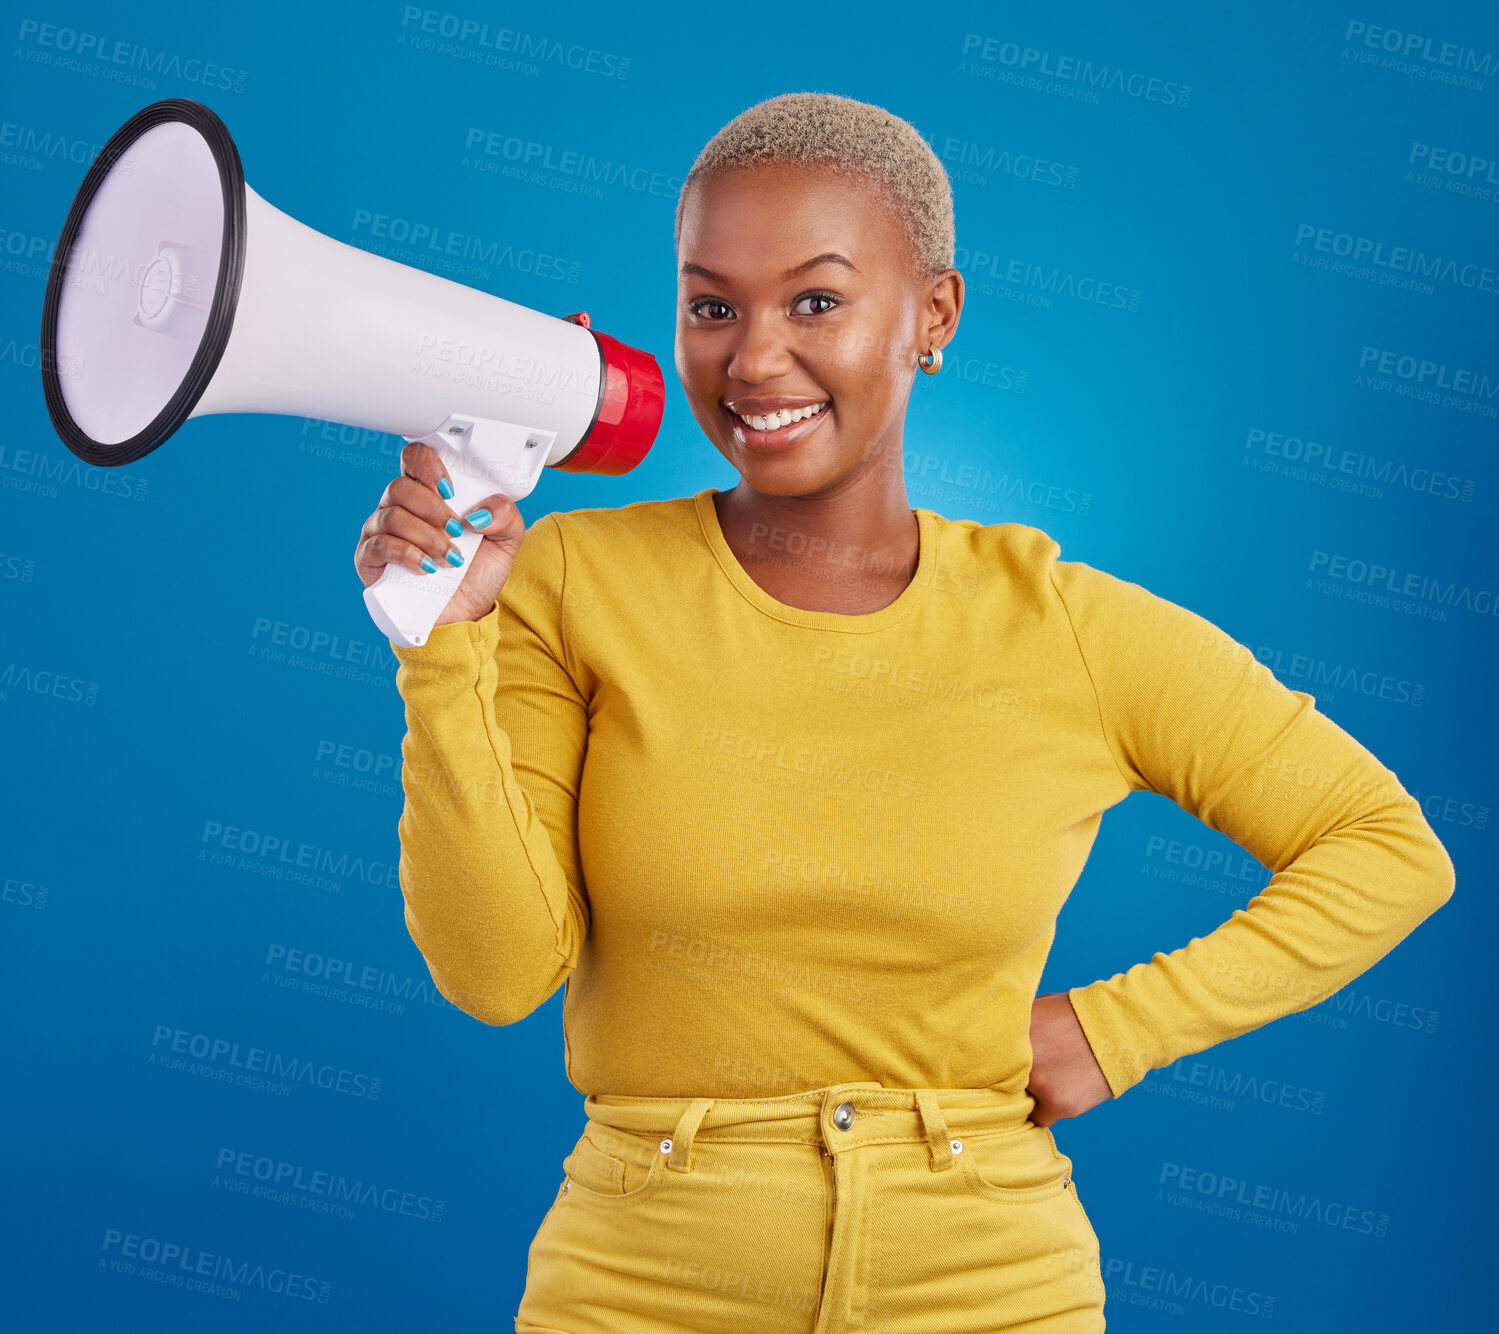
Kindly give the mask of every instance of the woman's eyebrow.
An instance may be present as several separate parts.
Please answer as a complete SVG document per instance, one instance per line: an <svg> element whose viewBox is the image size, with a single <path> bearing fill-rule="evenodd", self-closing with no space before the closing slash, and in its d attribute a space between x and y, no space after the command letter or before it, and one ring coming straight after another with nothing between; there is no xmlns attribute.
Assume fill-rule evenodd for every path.
<svg viewBox="0 0 1499 1334"><path fill-rule="evenodd" d="M831 262L841 264L855 272L859 272L856 266L844 256L836 252L824 252L785 271L782 276L783 280L787 280L819 264ZM701 265L689 261L682 264L679 273L683 275L694 274L716 282L727 283L728 280L721 275Z"/></svg>
<svg viewBox="0 0 1499 1334"><path fill-rule="evenodd" d="M783 275L783 279L789 279L806 270L823 263L832 262L841 264L853 271L858 272L857 267L843 255L836 252L824 252L786 271Z"/></svg>

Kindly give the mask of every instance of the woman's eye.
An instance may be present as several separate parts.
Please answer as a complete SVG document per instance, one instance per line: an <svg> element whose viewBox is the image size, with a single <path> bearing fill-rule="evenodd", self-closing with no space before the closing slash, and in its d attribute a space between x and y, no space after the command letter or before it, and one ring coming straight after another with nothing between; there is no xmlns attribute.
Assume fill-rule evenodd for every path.
<svg viewBox="0 0 1499 1334"><path fill-rule="evenodd" d="M839 303L830 294L817 292L805 294L797 299L793 306L793 310L797 313L814 315L821 314ZM828 303L819 309L807 310L796 310L803 302L823 302Z"/></svg>
<svg viewBox="0 0 1499 1334"><path fill-rule="evenodd" d="M805 293L793 302L792 310L795 315L819 315L842 303L837 298L826 292ZM723 299L706 297L689 302L689 313L707 318L710 322L722 322L733 315L733 309ZM807 303L821 303L810 309L806 308Z"/></svg>
<svg viewBox="0 0 1499 1334"><path fill-rule="evenodd" d="M702 298L689 305L689 310L695 314L704 314L710 308L718 308L724 311L730 310L729 306L720 299L712 298ZM725 317L718 315L706 315L711 320L720 320Z"/></svg>

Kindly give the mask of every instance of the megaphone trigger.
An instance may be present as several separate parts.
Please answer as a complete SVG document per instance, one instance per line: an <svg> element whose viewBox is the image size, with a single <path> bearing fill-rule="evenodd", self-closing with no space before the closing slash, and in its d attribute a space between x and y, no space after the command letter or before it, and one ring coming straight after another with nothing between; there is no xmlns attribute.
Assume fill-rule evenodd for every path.
<svg viewBox="0 0 1499 1334"><path fill-rule="evenodd" d="M557 434L531 426L454 413L430 433L407 440L429 446L441 459L455 492L447 503L459 518L472 511L483 500L498 493L518 502L533 491ZM465 559L462 567L440 566L436 572L418 574L399 565L387 565L381 576L363 592L366 605L375 623L393 642L405 646L421 646L460 582L484 535L467 528L451 541Z"/></svg>

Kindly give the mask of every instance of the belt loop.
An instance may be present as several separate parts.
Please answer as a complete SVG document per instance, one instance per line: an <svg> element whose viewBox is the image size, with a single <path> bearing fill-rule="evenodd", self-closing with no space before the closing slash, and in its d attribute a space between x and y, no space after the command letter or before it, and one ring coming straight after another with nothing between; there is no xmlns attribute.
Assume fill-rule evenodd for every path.
<svg viewBox="0 0 1499 1334"><path fill-rule="evenodd" d="M690 1156L693 1139L705 1115L714 1102L713 1098L699 1098L691 1101L680 1117L673 1135L667 1163L668 1168L681 1172L693 1171Z"/></svg>
<svg viewBox="0 0 1499 1334"><path fill-rule="evenodd" d="M954 1167L956 1159L944 1118L934 1091L923 1089L915 1091L915 1101L925 1129L931 1150L931 1165L933 1172Z"/></svg>

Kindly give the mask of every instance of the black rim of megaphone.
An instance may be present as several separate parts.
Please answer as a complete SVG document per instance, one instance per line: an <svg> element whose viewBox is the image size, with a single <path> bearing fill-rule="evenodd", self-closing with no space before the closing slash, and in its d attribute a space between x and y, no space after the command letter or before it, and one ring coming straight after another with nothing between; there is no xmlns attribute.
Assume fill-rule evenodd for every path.
<svg viewBox="0 0 1499 1334"><path fill-rule="evenodd" d="M241 285L246 247L246 202L242 164L228 128L208 106L190 99L166 99L144 107L115 132L95 159L78 190L63 227L52 261L44 303L40 348L44 392L51 420L62 441L83 460L99 466L119 466L133 462L158 447L183 424L208 386L228 344ZM181 121L200 131L214 156L222 189L225 218L217 279L206 328L187 374L159 414L139 433L121 442L106 445L93 439L72 419L62 395L56 353L57 318L69 257L84 216L104 179L125 151L146 131L160 124Z"/></svg>

